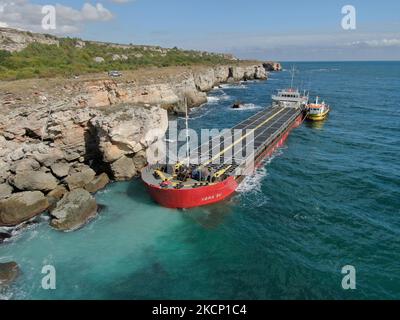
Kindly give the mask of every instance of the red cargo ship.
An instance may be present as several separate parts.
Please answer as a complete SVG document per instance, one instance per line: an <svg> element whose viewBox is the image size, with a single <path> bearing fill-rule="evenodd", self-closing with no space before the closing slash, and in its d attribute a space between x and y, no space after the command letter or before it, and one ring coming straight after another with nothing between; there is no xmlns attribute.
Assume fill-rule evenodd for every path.
<svg viewBox="0 0 400 320"><path fill-rule="evenodd" d="M224 200L233 194L239 185L252 168L259 166L265 158L269 156L284 143L291 131L302 123L306 115L306 106L308 102L308 96L301 95L298 90L289 89L280 91L272 97L273 101L272 107L266 109L250 117L232 128L232 132L243 132L240 136L235 135L230 144L221 141L220 137L214 137L218 142L216 146L207 142L207 156L202 155L200 159L208 159L195 165L191 164L190 159L187 163L181 162L174 165L151 165L142 170L142 179L146 185L152 198L162 206L170 208L191 208L211 204ZM237 162L236 155L243 153L241 149L246 147L251 139L253 150L250 163L249 157ZM216 148L220 151L214 155L211 150ZM235 147L235 152L232 158L232 151ZM239 146L245 142L245 146ZM200 146L198 150L203 150Z"/></svg>

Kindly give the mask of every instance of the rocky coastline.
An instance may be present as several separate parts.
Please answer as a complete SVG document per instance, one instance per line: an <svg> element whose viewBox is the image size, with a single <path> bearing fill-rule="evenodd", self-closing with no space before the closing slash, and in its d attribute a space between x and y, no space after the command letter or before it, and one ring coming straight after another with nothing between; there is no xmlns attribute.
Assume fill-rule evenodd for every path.
<svg viewBox="0 0 400 320"><path fill-rule="evenodd" d="M12 92L4 92L3 97L0 124L0 243L9 241L14 229L19 229L42 214L48 214L50 226L61 231L73 231L83 226L98 213L98 207L92 194L105 187L111 181L122 181L136 178L146 163L146 149L163 136L168 127L168 114L185 112L186 102L189 108L198 107L207 101L207 92L220 84L256 79L263 80L268 78L268 70L279 70L280 65L275 63L243 64L208 67L188 68L183 72L171 74L166 78L141 80L111 79L85 79L81 81L66 83L61 92L48 92L39 99L28 95L21 97Z"/></svg>

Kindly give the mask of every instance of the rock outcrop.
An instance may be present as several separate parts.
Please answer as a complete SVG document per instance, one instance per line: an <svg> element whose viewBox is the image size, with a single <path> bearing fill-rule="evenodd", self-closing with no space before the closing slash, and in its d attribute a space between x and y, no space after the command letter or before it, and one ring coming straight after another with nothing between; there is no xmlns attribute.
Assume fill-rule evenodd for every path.
<svg viewBox="0 0 400 320"><path fill-rule="evenodd" d="M81 95L78 96L75 103L79 105L94 107L108 106L125 103L158 105L172 112L180 113L185 109L185 100L189 107L195 107L207 102L206 92L210 90L215 86L221 83L232 81L239 81L245 79L266 79L267 75L266 71L262 64L251 64L244 66L225 66L205 67L183 72L176 77L172 77L162 82L132 86L132 83L115 80L100 80L84 82L80 89Z"/></svg>
<svg viewBox="0 0 400 320"><path fill-rule="evenodd" d="M6 198L12 194L13 190L13 189L10 185L6 183L2 183L1 185L0 183L0 200Z"/></svg>
<svg viewBox="0 0 400 320"><path fill-rule="evenodd" d="M61 201L59 201L55 209L50 213L54 218L50 221L51 226L60 231L73 231L80 228L88 222L92 218L96 216L97 212L97 205L95 200L88 191L81 189L75 189L63 197Z"/></svg>
<svg viewBox="0 0 400 320"><path fill-rule="evenodd" d="M14 101L21 101L21 105L1 110L0 125L0 226L15 226L45 211L50 211L55 217L52 221L53 226L61 230L76 229L95 214L95 200L91 198L89 192L93 193L105 187L111 178L115 180L128 180L139 175L140 171L147 163L147 149L163 138L168 126L168 112L179 113L185 112L186 106L193 107L201 105L207 101L207 92L221 83L254 79L267 79L267 73L264 67L260 64L238 62L231 66L225 66L180 68L172 75L168 74L158 78L146 78L146 72L139 74L140 82L127 77L116 79L81 80L66 84L62 90L46 93L46 102L15 97ZM31 105L22 102L37 101ZM84 206L82 198L88 201Z"/></svg>
<svg viewBox="0 0 400 320"><path fill-rule="evenodd" d="M91 120L91 125L95 128L99 138L98 143L99 149L103 155L103 161L109 164L114 179L119 180L128 180L135 176L142 168L136 166L137 162L136 157L141 151L146 150L149 146L163 137L168 127L168 118L167 111L158 107L132 107L127 105L121 107L116 111L109 115L101 115L96 117Z"/></svg>
<svg viewBox="0 0 400 320"><path fill-rule="evenodd" d="M106 187L106 185L111 181L106 173L102 173L94 178L93 180L86 184L84 188L91 193L94 193Z"/></svg>
<svg viewBox="0 0 400 320"><path fill-rule="evenodd" d="M73 173L65 179L66 182L68 186L69 190L72 190L85 187L88 184L93 180L96 174L94 170L89 167L85 166L85 167L78 171Z"/></svg>
<svg viewBox="0 0 400 320"><path fill-rule="evenodd" d="M6 286L12 283L18 276L20 272L18 264L15 262L9 262L5 263L0 263L0 288L4 286Z"/></svg>
<svg viewBox="0 0 400 320"><path fill-rule="evenodd" d="M28 191L14 194L5 199L0 200L0 226L14 226L32 218L46 210L50 206L47 199L42 192L38 191Z"/></svg>
<svg viewBox="0 0 400 320"><path fill-rule="evenodd" d="M50 45L59 45L59 40L55 37L50 35L38 34L25 31L18 30L7 28L0 28L0 50L3 50L11 52L20 51L25 48L31 43L40 43Z"/></svg>
<svg viewBox="0 0 400 320"><path fill-rule="evenodd" d="M24 171L16 174L12 180L12 184L19 190L24 191L32 191L39 190L45 192L51 191L56 188L58 183L56 178L50 173L43 172L39 171Z"/></svg>
<svg viewBox="0 0 400 320"><path fill-rule="evenodd" d="M269 61L271 62L267 62L263 63L263 67L264 67L266 71L282 71L282 67L280 63L276 62Z"/></svg>
<svg viewBox="0 0 400 320"><path fill-rule="evenodd" d="M67 189L63 186L59 185L57 188L51 191L47 194L47 198L49 205L48 210L51 212L56 206L59 200L60 201L66 193L68 193Z"/></svg>

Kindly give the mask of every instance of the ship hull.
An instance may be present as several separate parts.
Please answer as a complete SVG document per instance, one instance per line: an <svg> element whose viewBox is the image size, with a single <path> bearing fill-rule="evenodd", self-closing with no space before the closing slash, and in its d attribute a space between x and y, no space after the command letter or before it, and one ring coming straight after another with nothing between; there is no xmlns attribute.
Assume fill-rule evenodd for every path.
<svg viewBox="0 0 400 320"><path fill-rule="evenodd" d="M149 184L144 181L151 196L157 203L164 207L178 209L185 209L207 205L219 202L228 198L234 194L239 185L244 179L247 176L241 175L243 176L231 176L223 181L217 183L190 189L181 189L163 188L158 185ZM291 130L302 124L305 115L301 114L296 119L288 128L284 131L262 152L255 158L255 167L261 166L263 160L271 155L275 150L283 145L289 135Z"/></svg>

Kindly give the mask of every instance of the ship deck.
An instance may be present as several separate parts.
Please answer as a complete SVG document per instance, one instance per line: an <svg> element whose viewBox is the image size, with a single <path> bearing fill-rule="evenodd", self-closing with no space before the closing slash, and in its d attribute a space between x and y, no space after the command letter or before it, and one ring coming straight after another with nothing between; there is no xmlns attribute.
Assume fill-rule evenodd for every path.
<svg viewBox="0 0 400 320"><path fill-rule="evenodd" d="M302 112L301 108L278 106L267 108L255 114L241 122L231 129L225 130L222 134L212 137L205 143L191 151L190 164L192 171L198 169L205 168L214 173L218 172L222 170L225 175L237 175L248 167L249 160L253 161L277 139L297 118ZM179 181L175 179L172 174L164 173L163 178L159 177L154 177L154 167L148 166L142 174L142 177L149 183L155 185L160 184L163 180L167 179L173 182L170 187L176 187L177 183L182 188L189 188L199 184L199 181L190 178L185 181Z"/></svg>
<svg viewBox="0 0 400 320"><path fill-rule="evenodd" d="M300 108L286 107L271 107L259 112L243 121L221 135L210 138L208 142L200 146L192 153L195 155L190 158L190 163L197 163L201 166L211 166L216 169L220 169L220 165L232 165L236 167L257 156L289 126L292 124L302 111Z"/></svg>

